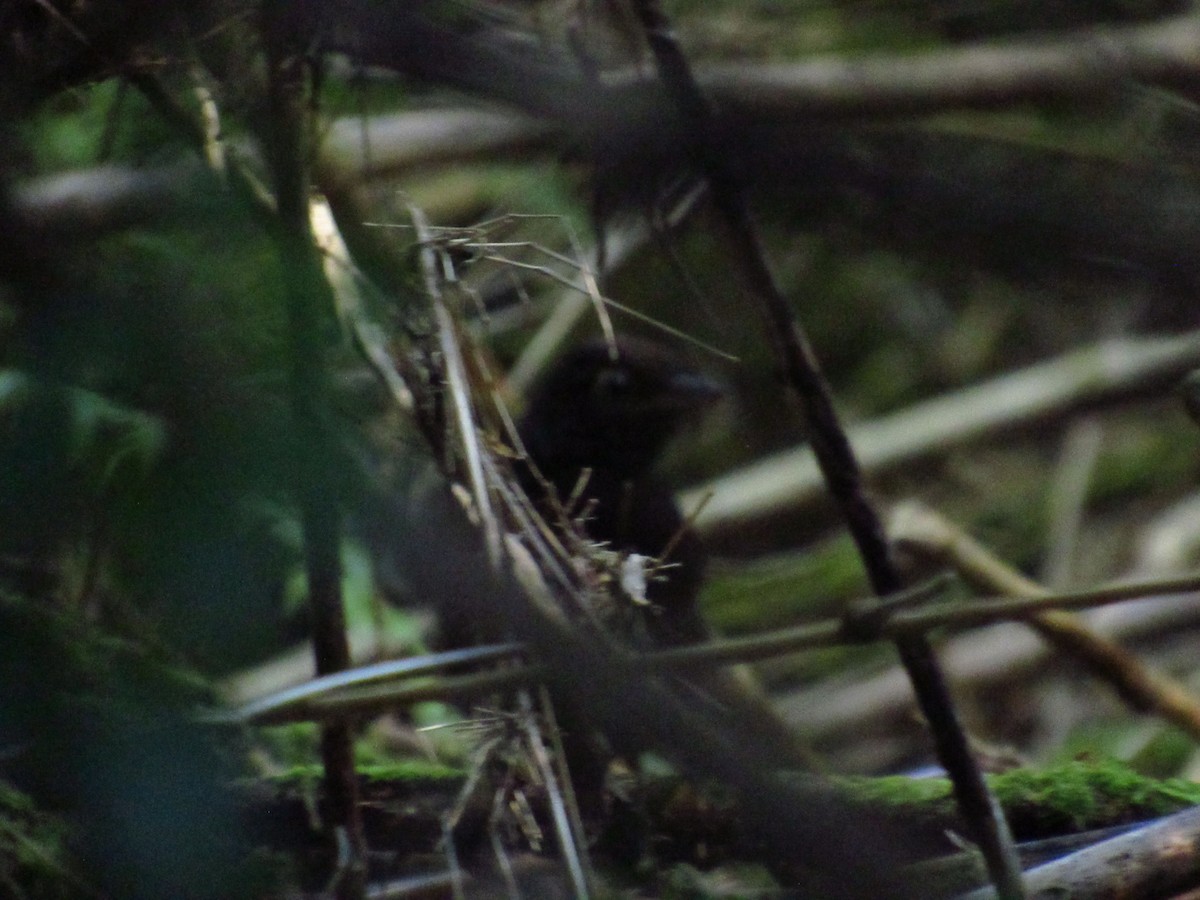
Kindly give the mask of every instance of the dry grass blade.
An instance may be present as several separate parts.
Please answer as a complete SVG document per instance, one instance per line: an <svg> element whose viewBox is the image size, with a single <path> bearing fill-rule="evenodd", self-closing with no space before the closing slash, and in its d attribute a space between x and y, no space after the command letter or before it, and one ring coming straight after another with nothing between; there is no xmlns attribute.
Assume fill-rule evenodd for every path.
<svg viewBox="0 0 1200 900"><path fill-rule="evenodd" d="M546 751L543 738L528 691L520 691L518 697L521 721L533 759L546 786L559 843L576 896L584 900L592 895L590 869L586 861L586 839L574 800L567 800L565 796L572 791L569 779L560 779L556 773L556 768ZM559 771L566 771L560 757Z"/></svg>
<svg viewBox="0 0 1200 900"><path fill-rule="evenodd" d="M318 247L322 254L326 277L331 286L340 319L350 330L361 353L387 389L397 408L411 413L414 406L413 395L400 375L380 329L369 317L361 290L370 283L354 264L339 231L329 204L322 196L310 199L310 221Z"/></svg>
<svg viewBox="0 0 1200 900"><path fill-rule="evenodd" d="M500 528L495 516L484 476L482 456L475 419L473 398L463 361L459 338L459 330L453 316L446 305L439 280L437 258L424 214L418 208L410 206L409 210L420 242L420 261L427 294L433 306L440 347L444 356L445 371L477 515L481 520L490 564L495 568L501 564L501 549Z"/></svg>

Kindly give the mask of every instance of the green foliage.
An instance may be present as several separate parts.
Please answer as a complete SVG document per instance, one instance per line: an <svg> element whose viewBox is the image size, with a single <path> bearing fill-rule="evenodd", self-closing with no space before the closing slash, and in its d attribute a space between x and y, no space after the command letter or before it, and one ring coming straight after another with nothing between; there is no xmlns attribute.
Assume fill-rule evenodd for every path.
<svg viewBox="0 0 1200 900"><path fill-rule="evenodd" d="M321 112L327 118L363 116L367 117L396 111L402 109L411 102L411 91L399 80L391 82L359 78L354 72L326 72L322 80L318 100Z"/></svg>
<svg viewBox="0 0 1200 900"><path fill-rule="evenodd" d="M22 368L0 380L0 457L10 475L0 486L1 541L21 540L20 555L42 560L32 568L55 569L70 555L82 555L93 589L119 607L136 606L139 625L156 624L161 635L213 670L225 670L260 658L287 638L281 599L300 551L290 503L295 459L291 413L284 395L286 322L282 313L275 258L266 238L225 197L192 223L116 235L90 246L87 256L65 250L59 290L14 318L6 356Z"/></svg>
<svg viewBox="0 0 1200 900"><path fill-rule="evenodd" d="M152 416L123 407L91 391L55 386L18 371L0 371L0 468L7 476L0 483L0 547L10 553L30 552L81 535L80 529L87 517L102 506L112 504L108 514L119 515L161 459L166 441L164 424Z"/></svg>
<svg viewBox="0 0 1200 900"><path fill-rule="evenodd" d="M79 877L72 871L65 845L67 826L61 817L38 809L29 796L0 780L0 889L14 900L66 900L75 896L82 886Z"/></svg>
<svg viewBox="0 0 1200 900"><path fill-rule="evenodd" d="M229 896L242 867L236 811L225 787L235 771L215 732L195 721L195 709L212 701L212 693L195 674L128 642L105 637L75 613L57 610L51 602L0 594L0 684L5 685L6 701L0 713L0 732L13 753L5 762L5 774L40 805L67 811L72 821L69 843L73 871L103 892L133 898L179 895L183 884L197 897Z"/></svg>
<svg viewBox="0 0 1200 900"><path fill-rule="evenodd" d="M1160 493L1174 495L1178 484L1193 479L1200 468L1200 432L1183 414L1181 410L1170 409L1129 418L1110 427L1104 449L1097 462L1089 499L1098 505L1124 504L1139 498L1145 499Z"/></svg>
<svg viewBox="0 0 1200 900"><path fill-rule="evenodd" d="M81 86L57 94L20 123L20 135L32 154L31 168L39 174L86 167L100 163L141 163L170 161L188 149L185 142L153 109L145 97L117 77Z"/></svg>

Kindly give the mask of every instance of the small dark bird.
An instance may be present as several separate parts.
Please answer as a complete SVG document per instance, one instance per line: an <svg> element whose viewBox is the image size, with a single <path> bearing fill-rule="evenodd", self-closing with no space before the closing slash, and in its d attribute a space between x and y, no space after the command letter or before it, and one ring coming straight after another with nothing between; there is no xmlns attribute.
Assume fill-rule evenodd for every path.
<svg viewBox="0 0 1200 900"><path fill-rule="evenodd" d="M567 352L548 372L532 392L525 415L518 424L519 436L542 481L530 469L518 469L527 494L542 507L549 522L575 492L570 513L583 515L587 537L615 551L652 557L665 565L645 585L649 606L636 605L650 646L664 647L700 642L714 637L697 604L706 568L706 549L676 504L673 490L654 470L667 444L724 394L721 386L665 347L648 341L625 337L617 340L615 359L606 341L588 341ZM809 768L812 755L779 717L750 670L741 666L693 674L687 680L703 701L727 712L744 737L773 748L791 764ZM564 738L576 793L585 808L599 809L606 762L571 725L575 715L564 709ZM547 498L546 481L553 488L554 499Z"/></svg>
<svg viewBox="0 0 1200 900"><path fill-rule="evenodd" d="M670 486L653 470L667 444L723 393L721 386L660 344L624 336L616 342L616 356L605 340L586 341L561 357L531 393L527 410L518 427L520 438L537 472L553 487L556 500L561 505L574 496L571 514L584 514L584 528L590 539L616 552L641 554L665 564L646 584L646 599L651 601L644 624L651 641L659 646L695 642L710 636L695 604L707 560L701 541L682 516ZM526 467L521 477L528 495L546 511L553 508L545 483Z"/></svg>
<svg viewBox="0 0 1200 900"><path fill-rule="evenodd" d="M481 532L435 466L424 456L375 509L369 533L380 543L381 577L393 569L407 595L436 605L443 620L453 617L467 641L473 624L483 639L523 640L546 667L572 783L584 820L602 827L609 852L640 858L646 831L629 800L608 789L609 760L614 752L634 760L643 750L656 749L687 775L732 785L753 839L830 877L830 897L902 896L893 884L874 890L897 865L890 862L896 848L907 848L907 833L844 802L809 778L776 779L779 768L812 768L805 749L750 679L739 678L737 668L677 676L634 668L610 644L541 610L509 568L491 569ZM709 635L695 604L705 562L704 550L654 468L668 442L721 394L718 385L665 348L644 341L621 339L615 360L602 342L586 343L565 354L531 393L519 430L527 451L562 502L569 500L585 468L593 472L572 508L579 514L590 504L589 538L646 555L662 554L680 533L666 557L680 564L649 584L650 600L662 610L646 617L665 644L684 642ZM541 481L519 464L516 469L531 499L561 523Z"/></svg>

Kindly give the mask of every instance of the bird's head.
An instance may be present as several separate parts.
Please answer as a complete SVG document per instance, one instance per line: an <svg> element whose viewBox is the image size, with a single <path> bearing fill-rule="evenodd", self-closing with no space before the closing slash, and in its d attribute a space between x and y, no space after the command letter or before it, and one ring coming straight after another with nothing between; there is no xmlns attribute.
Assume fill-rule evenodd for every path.
<svg viewBox="0 0 1200 900"><path fill-rule="evenodd" d="M643 339L624 337L617 340L615 357L605 340L591 340L574 347L555 363L533 390L520 429L523 442L538 466L548 466L607 469L623 477L638 476L651 468L669 440L688 422L724 394L721 385L666 347Z"/></svg>

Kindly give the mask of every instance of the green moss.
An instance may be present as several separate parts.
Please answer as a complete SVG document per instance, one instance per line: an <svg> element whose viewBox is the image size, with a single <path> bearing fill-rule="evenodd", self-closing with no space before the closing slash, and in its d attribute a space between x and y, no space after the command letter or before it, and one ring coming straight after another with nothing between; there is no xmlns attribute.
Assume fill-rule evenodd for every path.
<svg viewBox="0 0 1200 900"><path fill-rule="evenodd" d="M462 780L465 776L464 771L436 762L418 759L409 759L392 762L358 765L356 771L363 780L369 782L401 782L410 784L438 782L454 782ZM294 765L290 770L269 777L269 781L280 786L295 785L306 789L319 782L323 775L322 766L315 764Z"/></svg>
<svg viewBox="0 0 1200 900"><path fill-rule="evenodd" d="M1080 759L1039 771L1022 769L996 776L991 781L1016 833L1029 838L1126 823L1163 815L1200 802L1200 785L1181 779L1156 780L1139 774L1124 764L1112 759Z"/></svg>
<svg viewBox="0 0 1200 900"><path fill-rule="evenodd" d="M402 780L407 781L457 781L464 778L465 774L462 770L436 762L418 759L407 759L385 764L370 765L360 769L360 773L369 780L376 781Z"/></svg>
<svg viewBox="0 0 1200 900"><path fill-rule="evenodd" d="M1200 803L1200 785L1183 779L1156 780L1140 774L1124 764L1112 759L1079 759L1040 770L1018 769L987 778L1020 841L1148 819ZM838 779L853 797L867 803L886 806L919 818L954 818L954 806L949 781L943 778L912 779L904 777Z"/></svg>
<svg viewBox="0 0 1200 900"><path fill-rule="evenodd" d="M314 723L294 723L288 725L259 729L257 739L259 745L284 771L271 779L278 782L301 782L316 783L323 776L319 758L319 727ZM376 747L368 734L356 741L355 752L356 768L360 775L369 780L425 781L462 778L463 774L461 770L445 763L416 758L397 760L393 754Z"/></svg>
<svg viewBox="0 0 1200 900"><path fill-rule="evenodd" d="M889 776L885 777L850 777L837 779L838 784L846 788L851 798L873 808L891 808L906 819L924 822L934 820L951 822L955 815L955 806L949 780L944 778L912 778L905 776Z"/></svg>

